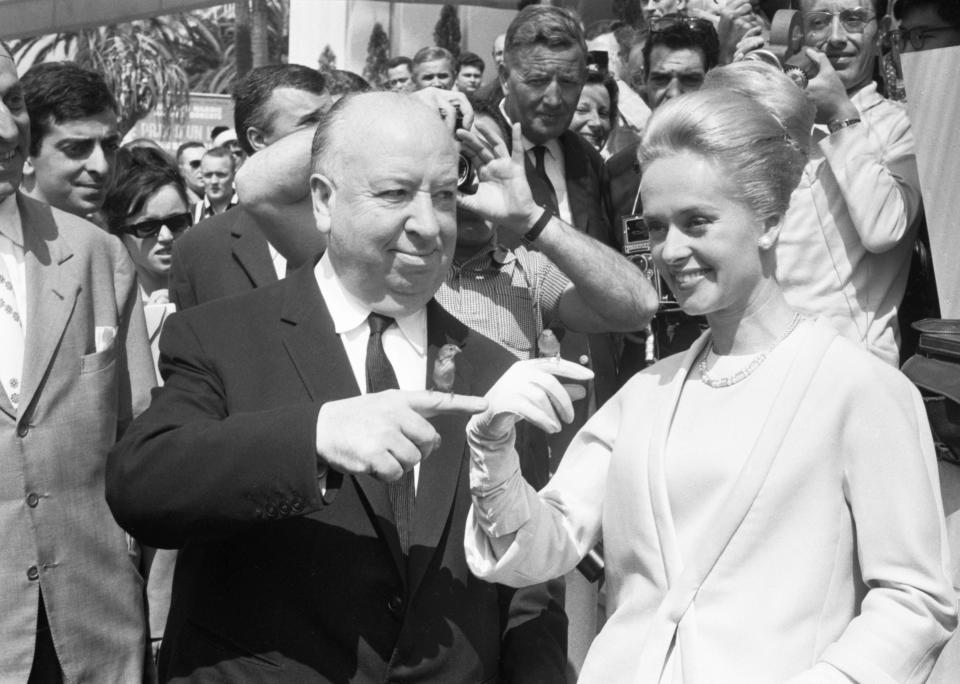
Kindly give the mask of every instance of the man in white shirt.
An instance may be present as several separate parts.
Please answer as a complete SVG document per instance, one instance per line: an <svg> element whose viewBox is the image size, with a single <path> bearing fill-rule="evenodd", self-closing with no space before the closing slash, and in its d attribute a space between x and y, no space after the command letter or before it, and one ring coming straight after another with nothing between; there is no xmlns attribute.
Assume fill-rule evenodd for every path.
<svg viewBox="0 0 960 684"><path fill-rule="evenodd" d="M519 592L473 580L463 554L463 534L469 499L464 428L469 414L483 409L481 395L513 360L512 355L453 318L432 300L449 267L456 238L457 152L451 133L434 110L408 95L369 92L342 99L322 118L315 138L311 187L316 229L325 236L328 248L314 268L301 268L283 281L172 316L161 338L161 367L167 380L151 406L116 449L108 467L107 498L120 523L156 546L180 548L171 610L159 663L162 681L259 679L263 666L280 668L288 681L563 681L566 619L544 586ZM459 347L452 387L437 391L436 359L447 345ZM268 237L284 245L281 233L309 231L309 226L273 226Z"/></svg>
<svg viewBox="0 0 960 684"><path fill-rule="evenodd" d="M820 71L805 90L817 108L817 122L810 162L792 199L777 246L777 277L789 302L801 312L824 317L842 334L891 364L899 365L897 310L905 290L921 207L921 200L913 137L905 106L882 98L872 77L877 54L878 8L875 2L856 0L804 0L801 4L808 55L817 62Z"/></svg>
<svg viewBox="0 0 960 684"><path fill-rule="evenodd" d="M138 573L136 548L115 522L103 497L106 453L134 415L146 407L155 380L134 268L122 244L93 224L20 193L21 173L31 149L29 119L24 93L8 50L0 43L0 300L0 525L0 676L4 681L38 683L89 681L141 682L146 662L142 580ZM100 202L96 189L86 188L77 196L91 209ZM78 143L84 151L103 142L85 138Z"/></svg>

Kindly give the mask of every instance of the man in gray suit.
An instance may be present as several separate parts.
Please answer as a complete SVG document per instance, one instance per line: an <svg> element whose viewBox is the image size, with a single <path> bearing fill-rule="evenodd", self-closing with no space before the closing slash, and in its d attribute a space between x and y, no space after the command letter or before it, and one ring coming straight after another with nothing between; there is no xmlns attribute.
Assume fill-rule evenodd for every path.
<svg viewBox="0 0 960 684"><path fill-rule="evenodd" d="M29 148L30 126L23 93L10 52L0 43L0 300L0 529L0 679L4 682L140 682L144 671L145 636L141 581L133 557L134 547L112 517L104 498L105 454L134 415L146 407L154 375L134 269L121 243L89 222L23 195L18 189Z"/></svg>

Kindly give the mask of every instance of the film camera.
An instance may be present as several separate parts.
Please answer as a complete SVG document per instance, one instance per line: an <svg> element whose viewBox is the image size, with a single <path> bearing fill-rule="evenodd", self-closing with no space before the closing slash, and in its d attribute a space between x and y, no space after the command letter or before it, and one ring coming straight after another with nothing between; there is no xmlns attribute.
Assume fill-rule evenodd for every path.
<svg viewBox="0 0 960 684"><path fill-rule="evenodd" d="M659 305L660 311L676 311L680 308L676 300L664 282L652 258L649 233L642 216L635 215L621 217L623 253L629 260L637 266L654 287L659 299Z"/></svg>
<svg viewBox="0 0 960 684"><path fill-rule="evenodd" d="M461 152L458 155L458 191L464 194L475 194L478 188L478 177L470 159ZM455 102L454 107L456 111L455 130L459 130L463 128L463 115L459 106Z"/></svg>
<svg viewBox="0 0 960 684"><path fill-rule="evenodd" d="M809 81L818 74L818 66L802 51L803 43L803 31L799 11L790 9L781 9L776 11L772 19L768 43L764 48L751 51L744 56L743 60L764 62L781 70L795 82L799 88L805 89Z"/></svg>

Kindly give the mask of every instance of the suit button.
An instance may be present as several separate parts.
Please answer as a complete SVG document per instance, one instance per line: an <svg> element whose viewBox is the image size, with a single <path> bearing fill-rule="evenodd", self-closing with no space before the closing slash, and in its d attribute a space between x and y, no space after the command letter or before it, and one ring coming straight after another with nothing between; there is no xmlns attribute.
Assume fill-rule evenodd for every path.
<svg viewBox="0 0 960 684"><path fill-rule="evenodd" d="M36 507L38 505L40 498L36 493L31 492L27 495L26 500L27 505L32 508Z"/></svg>
<svg viewBox="0 0 960 684"><path fill-rule="evenodd" d="M304 507L303 501L299 497L294 499L292 503L292 507L293 511L298 512L302 511Z"/></svg>
<svg viewBox="0 0 960 684"><path fill-rule="evenodd" d="M29 426L25 423L21 423L17 428L17 435L21 438L26 437L29 431Z"/></svg>
<svg viewBox="0 0 960 684"><path fill-rule="evenodd" d="M30 581L36 581L39 577L39 570L36 565L33 565L28 568L27 572L27 576Z"/></svg>
<svg viewBox="0 0 960 684"><path fill-rule="evenodd" d="M286 501L282 501L279 505L279 511L282 516L288 516L291 512L291 507Z"/></svg>
<svg viewBox="0 0 960 684"><path fill-rule="evenodd" d="M388 600L387 607L390 612L396 616L398 616L402 613L403 607L403 600L401 596L395 595Z"/></svg>
<svg viewBox="0 0 960 684"><path fill-rule="evenodd" d="M277 508L273 503L265 505L265 511L268 517L273 518L277 517Z"/></svg>

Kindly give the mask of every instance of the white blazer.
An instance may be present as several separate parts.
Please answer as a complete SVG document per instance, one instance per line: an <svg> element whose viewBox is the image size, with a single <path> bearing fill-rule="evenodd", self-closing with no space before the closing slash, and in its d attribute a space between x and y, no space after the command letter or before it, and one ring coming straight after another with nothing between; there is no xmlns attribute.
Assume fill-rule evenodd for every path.
<svg viewBox="0 0 960 684"><path fill-rule="evenodd" d="M713 528L693 558L681 558L665 478L664 447L684 379L709 338L705 334L686 355L673 356L634 377L577 435L553 479L538 496L516 474L515 457L498 459L475 447L471 477L474 499L465 544L469 566L480 578L520 586L568 572L596 542L603 538L609 615L584 662L580 682L648 684L655 682L764 684L787 681L923 682L956 624L956 600L947 576L948 556L933 446L921 398L905 377L821 325L803 324L795 334L802 335L802 349L775 396L757 396L757 417L764 425L737 480Z"/></svg>

